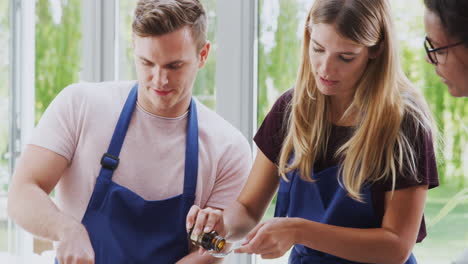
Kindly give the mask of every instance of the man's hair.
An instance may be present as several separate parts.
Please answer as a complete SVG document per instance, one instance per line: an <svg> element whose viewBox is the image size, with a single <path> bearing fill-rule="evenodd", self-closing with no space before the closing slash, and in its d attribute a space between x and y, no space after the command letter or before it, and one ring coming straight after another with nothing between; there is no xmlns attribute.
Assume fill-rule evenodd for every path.
<svg viewBox="0 0 468 264"><path fill-rule="evenodd" d="M199 0L139 0L135 12L132 27L133 33L141 37L159 36L176 31L185 26L189 26L191 34L198 51L203 47L207 40L207 18L205 10Z"/></svg>
<svg viewBox="0 0 468 264"><path fill-rule="evenodd" d="M442 25L446 30L449 36L455 37L461 41L464 41L468 47L468 0L423 0L428 10L436 14L440 18Z"/></svg>

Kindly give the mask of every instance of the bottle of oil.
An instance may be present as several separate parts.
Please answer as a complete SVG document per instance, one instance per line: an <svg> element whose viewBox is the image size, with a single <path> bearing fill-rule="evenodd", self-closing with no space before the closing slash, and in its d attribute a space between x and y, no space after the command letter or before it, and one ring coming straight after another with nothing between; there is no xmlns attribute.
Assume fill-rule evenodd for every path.
<svg viewBox="0 0 468 264"><path fill-rule="evenodd" d="M208 233L203 233L198 236L192 235L193 228L192 230L191 228L188 234L188 238L191 242L193 245L198 246L210 251L221 252L225 246L226 244L226 240L222 237L215 231L214 230Z"/></svg>

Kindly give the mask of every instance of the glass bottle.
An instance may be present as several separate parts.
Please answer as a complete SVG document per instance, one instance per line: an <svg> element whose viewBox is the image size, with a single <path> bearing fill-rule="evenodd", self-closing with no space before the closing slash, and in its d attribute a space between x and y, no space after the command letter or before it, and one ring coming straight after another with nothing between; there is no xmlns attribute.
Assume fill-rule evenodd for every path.
<svg viewBox="0 0 468 264"><path fill-rule="evenodd" d="M224 248L226 244L226 240L222 237L215 231L214 230L208 233L203 233L197 236L193 235L192 233L193 229L191 229L188 234L189 239L193 245L201 247L209 251L221 252Z"/></svg>

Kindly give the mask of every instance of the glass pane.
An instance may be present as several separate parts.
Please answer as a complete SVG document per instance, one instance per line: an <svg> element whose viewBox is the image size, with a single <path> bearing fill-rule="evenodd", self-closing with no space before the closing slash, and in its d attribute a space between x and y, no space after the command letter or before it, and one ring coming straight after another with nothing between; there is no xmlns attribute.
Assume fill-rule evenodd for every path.
<svg viewBox="0 0 468 264"><path fill-rule="evenodd" d="M71 84L79 81L79 75L81 68L82 31L81 16L81 0L69 0L65 1L49 0L37 0L36 5L36 26L35 39L36 43L35 72L35 118L37 122L51 102L62 89ZM34 252L39 254L46 250L52 249L51 242L34 239Z"/></svg>
<svg viewBox="0 0 468 264"><path fill-rule="evenodd" d="M9 106L10 102L9 98L10 78L10 48L9 50L11 37L10 34L10 25L9 20L10 16L9 5L9 1L0 1L0 47L4 47L0 51L0 83L3 85L0 85L0 251L7 251L7 227L8 225L6 209L6 199L9 177L8 151L9 145L9 132L10 122Z"/></svg>
<svg viewBox="0 0 468 264"><path fill-rule="evenodd" d="M403 67L410 80L421 88L436 119L440 134L441 141L439 145L438 166L441 186L428 192L425 214L428 231L428 236L422 243L418 243L414 249L414 253L420 263L436 264L434 263L447 264L451 263L461 256L463 251L468 251L468 230L466 226L468 210L468 166L464 160L468 160L468 148L464 147L468 145L468 135L466 128L468 121L468 100L454 98L449 95L445 86L434 73L433 67L426 62L422 42L424 34L423 18L424 8L422 1L393 0L392 4L395 18ZM299 61L302 37L302 29L307 11L314 0L259 0L258 95L258 120L259 126L272 105L281 93L293 86ZM257 263L287 263L287 256L280 259L272 260L263 260L257 257ZM444 206L451 205L457 205L445 215L437 218ZM268 219L273 216L275 199L270 206L264 218ZM459 198L458 202L454 202L454 198Z"/></svg>
<svg viewBox="0 0 468 264"><path fill-rule="evenodd" d="M215 81L216 59L216 31L217 19L216 14L217 4L217 0L201 0L204 6L208 15L208 38L211 43L211 48L208 60L203 69L199 71L194 87L194 95L204 104L214 110L215 108ZM119 33L119 80L132 80L136 79L131 41L132 32L131 27L136 2L133 0L120 0Z"/></svg>
<svg viewBox="0 0 468 264"><path fill-rule="evenodd" d="M315 0L259 0L259 19L258 74L258 107L257 118L259 126L275 101L283 92L291 88L294 83L299 62L303 35L303 28L306 18L308 10ZM289 252L280 258L269 260L262 259L257 255L256 264L276 264L288 262ZM276 196L268 208L263 220L267 220L273 217L276 200Z"/></svg>
<svg viewBox="0 0 468 264"><path fill-rule="evenodd" d="M277 98L285 91L291 88L294 83L299 62L303 35L303 28L308 10L315 0L259 0L259 31L258 62L258 110L257 117L259 126Z"/></svg>
<svg viewBox="0 0 468 264"><path fill-rule="evenodd" d="M81 21L81 0L56 1L52 0L37 0L36 7L36 79L35 83L36 89L36 121L37 121L54 97L65 87L75 82L79 81L79 76L81 65L81 34L82 30Z"/></svg>

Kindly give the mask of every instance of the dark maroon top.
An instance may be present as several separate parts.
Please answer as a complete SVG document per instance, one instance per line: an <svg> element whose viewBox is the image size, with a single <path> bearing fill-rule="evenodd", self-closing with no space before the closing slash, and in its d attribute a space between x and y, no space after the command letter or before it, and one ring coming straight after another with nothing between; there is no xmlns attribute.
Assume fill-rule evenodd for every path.
<svg viewBox="0 0 468 264"><path fill-rule="evenodd" d="M292 98L293 90L289 89L275 103L263 122L256 134L254 140L259 149L274 163L278 165L280 151L287 132L287 120L290 112L289 104ZM412 127L410 122L404 120L402 126L404 133L411 133L415 136L407 136L414 139L415 148L418 154L418 180L414 179L411 175L397 175L396 190L418 185L428 185L430 189L439 185L438 175L433 145L432 138L421 130L417 131ZM318 172L322 170L339 164L339 157L334 157L335 152L353 135L354 127L343 127L333 125L330 136L325 157L317 160L314 165L314 171ZM373 183L372 188L372 196L374 209L380 226L384 213L384 204L385 192L392 190L392 179ZM425 222L423 217L417 240L419 243L426 235L426 231Z"/></svg>

